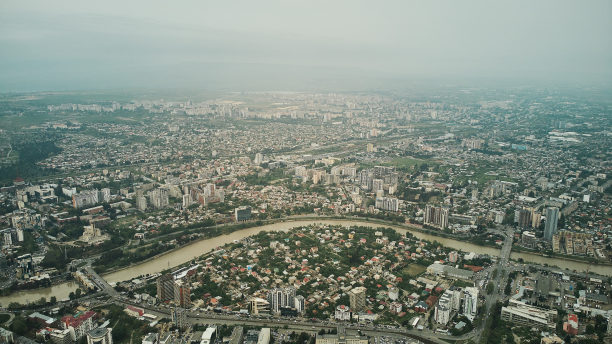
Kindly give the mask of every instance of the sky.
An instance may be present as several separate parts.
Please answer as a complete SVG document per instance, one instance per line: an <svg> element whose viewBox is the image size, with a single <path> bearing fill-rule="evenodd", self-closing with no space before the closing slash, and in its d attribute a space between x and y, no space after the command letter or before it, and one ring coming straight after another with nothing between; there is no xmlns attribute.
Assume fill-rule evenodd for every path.
<svg viewBox="0 0 612 344"><path fill-rule="evenodd" d="M163 1L1 0L0 5L0 92L150 88L183 88L245 90L286 90L384 87L385 83L398 83L419 80L477 83L482 80L557 85L610 85L612 78L612 0L506 0L357 1L238 0L212 1Z"/></svg>

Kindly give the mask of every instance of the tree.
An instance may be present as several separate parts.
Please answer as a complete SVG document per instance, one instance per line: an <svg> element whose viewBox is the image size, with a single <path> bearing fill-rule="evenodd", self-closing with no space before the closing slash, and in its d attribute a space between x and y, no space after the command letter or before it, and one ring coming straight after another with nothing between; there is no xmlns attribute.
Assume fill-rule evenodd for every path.
<svg viewBox="0 0 612 344"><path fill-rule="evenodd" d="M53 295L50 299L50 303L53 304L55 304L57 302L57 298L54 296Z"/></svg>
<svg viewBox="0 0 612 344"><path fill-rule="evenodd" d="M492 294L494 290L494 286L493 282L489 282L486 287L486 290L487 294Z"/></svg>
<svg viewBox="0 0 612 344"><path fill-rule="evenodd" d="M9 329L19 335L23 335L27 333L28 329L28 325L26 320L23 316L19 315L14 318L14 319Z"/></svg>

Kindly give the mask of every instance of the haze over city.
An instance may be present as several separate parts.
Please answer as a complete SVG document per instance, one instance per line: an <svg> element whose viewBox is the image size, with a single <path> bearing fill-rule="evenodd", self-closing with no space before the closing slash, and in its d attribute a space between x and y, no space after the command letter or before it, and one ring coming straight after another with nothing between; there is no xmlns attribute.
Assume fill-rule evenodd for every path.
<svg viewBox="0 0 612 344"><path fill-rule="evenodd" d="M177 4L159 1L106 1L92 4L79 1L9 1L0 3L0 58L0 91L14 91L136 88L182 88L259 90L346 89L363 89L401 87L403 82L425 81L475 84L480 81L496 81L517 84L608 85L612 77L612 3L608 1L400 1L369 2L365 1L233 1L227 2L185 1Z"/></svg>

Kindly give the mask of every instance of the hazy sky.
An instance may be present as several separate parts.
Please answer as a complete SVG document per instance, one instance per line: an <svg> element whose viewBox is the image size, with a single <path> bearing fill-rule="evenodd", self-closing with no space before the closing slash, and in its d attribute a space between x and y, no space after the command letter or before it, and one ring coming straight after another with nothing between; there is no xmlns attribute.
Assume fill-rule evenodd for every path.
<svg viewBox="0 0 612 344"><path fill-rule="evenodd" d="M48 1L0 0L0 91L61 90L145 87L164 88L295 89L314 87L327 88L367 84L368 80L511 80L520 82L571 83L609 83L612 79L612 0L446 1L290 1L233 0L217 1Z"/></svg>

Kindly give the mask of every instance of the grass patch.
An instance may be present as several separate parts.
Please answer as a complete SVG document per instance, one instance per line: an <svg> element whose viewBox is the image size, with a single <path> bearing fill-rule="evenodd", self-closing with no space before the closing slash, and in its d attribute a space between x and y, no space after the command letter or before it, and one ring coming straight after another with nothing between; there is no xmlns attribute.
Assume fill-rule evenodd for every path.
<svg viewBox="0 0 612 344"><path fill-rule="evenodd" d="M405 268L403 269L402 274L408 275L412 277L415 277L421 274L426 271L426 267L418 264L410 264Z"/></svg>

